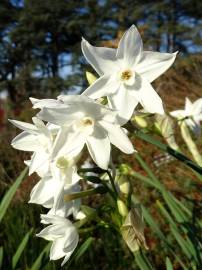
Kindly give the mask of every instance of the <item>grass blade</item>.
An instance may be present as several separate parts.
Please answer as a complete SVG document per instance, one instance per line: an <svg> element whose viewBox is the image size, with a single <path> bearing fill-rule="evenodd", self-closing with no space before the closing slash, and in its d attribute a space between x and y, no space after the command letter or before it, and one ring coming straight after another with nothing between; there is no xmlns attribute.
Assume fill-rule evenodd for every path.
<svg viewBox="0 0 202 270"><path fill-rule="evenodd" d="M142 252L139 251L134 253L135 260L137 264L141 270L150 270L154 269L152 267L144 255L140 253Z"/></svg>
<svg viewBox="0 0 202 270"><path fill-rule="evenodd" d="M33 231L33 229L31 229L24 237L21 242L16 251L13 257L12 258L12 269L15 269L16 266L26 246L28 242L29 238Z"/></svg>
<svg viewBox="0 0 202 270"><path fill-rule="evenodd" d="M51 246L52 245L52 241L51 243L48 243L44 248L40 254L35 261L30 270L39 270L41 268L42 262L45 256L46 257L47 257Z"/></svg>
<svg viewBox="0 0 202 270"><path fill-rule="evenodd" d="M3 261L3 256L4 252L3 247L2 245L0 248L0 269L2 269Z"/></svg>
<svg viewBox="0 0 202 270"><path fill-rule="evenodd" d="M94 239L93 237L90 237L80 246L75 255L75 261L77 262L80 258L87 250L91 245L93 243Z"/></svg>
<svg viewBox="0 0 202 270"><path fill-rule="evenodd" d="M166 270L173 270L173 267L171 262L169 258L167 256L166 259Z"/></svg>
<svg viewBox="0 0 202 270"><path fill-rule="evenodd" d="M0 222L1 222L8 208L10 203L18 188L25 176L28 170L28 168L25 168L21 173L13 184L6 193L1 201L0 206Z"/></svg>
<svg viewBox="0 0 202 270"><path fill-rule="evenodd" d="M160 201L157 201L157 205L162 214L168 221L172 227L170 231L174 233L173 234L176 240L182 249L183 249L186 254L191 254L196 260L196 252L193 243L188 236L188 230L182 224L179 229L178 229L177 225L168 212L165 208ZM186 236L186 239L182 238L182 234ZM185 247L183 248L182 248L182 244ZM186 248L186 252L185 250Z"/></svg>

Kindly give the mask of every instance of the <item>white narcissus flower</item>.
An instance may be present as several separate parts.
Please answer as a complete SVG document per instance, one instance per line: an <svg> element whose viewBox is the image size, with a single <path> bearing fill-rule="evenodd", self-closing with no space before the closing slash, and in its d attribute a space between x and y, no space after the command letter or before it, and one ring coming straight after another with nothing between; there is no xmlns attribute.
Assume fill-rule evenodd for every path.
<svg viewBox="0 0 202 270"><path fill-rule="evenodd" d="M202 122L202 98L200 98L194 102L192 103L186 96L185 103L185 109L183 110L178 110L170 112L171 115L176 118L180 120L184 120L189 128L197 135L200 135L201 130L200 125L201 120Z"/></svg>
<svg viewBox="0 0 202 270"><path fill-rule="evenodd" d="M77 173L77 169L76 165L77 157L73 158L72 157L62 156L58 157L56 156L54 160L50 164L50 172L37 183L32 190L30 196L30 203L34 203L43 205L44 207L51 208L50 213L52 214L66 217L73 213L75 217L79 210L80 205L80 201L78 200L70 202L64 202L64 196L73 192L78 192L80 189L78 182L81 178Z"/></svg>
<svg viewBox="0 0 202 270"><path fill-rule="evenodd" d="M19 150L26 151L34 152L32 156L30 161L25 162L29 167L29 174L36 172L42 177L46 175L49 170L49 159L57 132L52 125L45 125L41 120L36 117L32 118L34 124L30 124L25 122L13 120L8 120L17 127L24 131L18 135L12 140L11 144L14 148Z"/></svg>
<svg viewBox="0 0 202 270"><path fill-rule="evenodd" d="M120 123L123 124L130 119L138 102L142 105L147 112L163 114L164 111L161 99L151 85L151 82L161 75L163 73L171 66L175 59L177 53L163 53L148 51L143 51L143 47L141 37L136 27L133 24L125 33L121 39L117 49L101 47L95 47L91 45L85 40L83 38L81 45L84 56L100 76L98 80L86 89L83 94L95 99L105 96L107 96L110 107L119 111L120 119Z"/></svg>
<svg viewBox="0 0 202 270"><path fill-rule="evenodd" d="M80 200L74 200L69 202L65 202L64 197L69 194L80 191L80 186L77 184L73 184L70 186L66 185L60 180L56 179L53 177L49 175L47 175L47 176L41 179L34 187L31 192L30 197L29 203L32 203L39 204L45 207L50 209L49 213L60 216L65 217L70 216L72 213L75 218L80 209Z"/></svg>
<svg viewBox="0 0 202 270"><path fill-rule="evenodd" d="M79 238L79 236L76 227L68 220L62 217L51 215L41 215L42 221L42 223L49 224L51 224L41 231L37 236L45 239L49 241L53 241L50 251L50 260L57 260L63 257L64 257L64 259L61 265L62 266L68 261L71 255L77 246Z"/></svg>
<svg viewBox="0 0 202 270"><path fill-rule="evenodd" d="M117 123L117 117L116 112L104 106L97 103L93 100L85 96L75 95L70 95L66 96L62 96L58 97L58 106L49 106L49 101L43 100L34 103L34 108L39 108L42 110L38 113L38 117L44 120L59 126L61 127L58 137L57 143L55 146L55 150L54 155L62 156L67 153L78 152L82 150L85 144L86 144L91 156L97 165L103 169L107 169L109 164L111 145L110 147L110 142L124 152L130 154L134 152L134 149L129 139L121 127ZM65 104L67 108L63 108Z"/></svg>

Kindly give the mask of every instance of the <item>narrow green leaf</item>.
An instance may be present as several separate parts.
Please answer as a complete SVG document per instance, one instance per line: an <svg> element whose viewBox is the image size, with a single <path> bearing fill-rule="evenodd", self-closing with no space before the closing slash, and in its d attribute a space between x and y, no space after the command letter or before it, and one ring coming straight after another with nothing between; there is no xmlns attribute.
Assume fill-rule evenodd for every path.
<svg viewBox="0 0 202 270"><path fill-rule="evenodd" d="M157 234L160 239L166 242L167 242L167 241L164 235L161 231L158 225L154 220L150 214L144 206L142 206L142 212L145 220L156 234Z"/></svg>
<svg viewBox="0 0 202 270"><path fill-rule="evenodd" d="M135 153L135 157L141 166L147 173L149 177L150 178L151 178L156 187L161 191L162 190L164 190L164 188L160 181L159 181L150 168L138 153Z"/></svg>
<svg viewBox="0 0 202 270"><path fill-rule="evenodd" d="M3 262L3 256L4 252L3 247L2 245L0 248L0 270L2 268Z"/></svg>
<svg viewBox="0 0 202 270"><path fill-rule="evenodd" d="M42 262L45 256L46 257L47 257L52 243L51 242L47 244L42 251L35 261L31 268L29 269L32 270L37 270L41 269Z"/></svg>
<svg viewBox="0 0 202 270"><path fill-rule="evenodd" d="M171 262L169 258L170 257L166 257L166 270L173 270L173 267Z"/></svg>
<svg viewBox="0 0 202 270"><path fill-rule="evenodd" d="M143 175L137 172L133 171L129 174L135 178L139 179L140 180L153 187L158 189L158 185L157 185L148 177L147 176L143 176Z"/></svg>
<svg viewBox="0 0 202 270"><path fill-rule="evenodd" d="M89 237L79 248L75 254L75 261L77 262L80 258L88 249L91 245L93 243L94 239L93 237Z"/></svg>
<svg viewBox="0 0 202 270"><path fill-rule="evenodd" d="M141 270L151 270L153 269L151 265L145 256L138 251L134 253L135 259L135 260L137 264Z"/></svg>
<svg viewBox="0 0 202 270"><path fill-rule="evenodd" d="M168 212L165 208L161 203L160 201L157 201L157 205L159 208L164 217L165 217L172 226L175 231L175 235L174 233L175 238L178 242L180 245L180 239L182 239L184 244L189 252L195 259L197 258L195 249L193 243L188 236L188 230L184 226L180 226L178 230L178 226L177 228L176 223ZM181 237L181 234L185 234L186 236L186 240Z"/></svg>
<svg viewBox="0 0 202 270"><path fill-rule="evenodd" d="M166 245L168 249L169 249L172 254L181 265L182 266L184 270L188 270L188 269L184 264L181 259L177 256L173 250L173 248L167 240L167 239L164 235L160 229L158 225L143 205L142 207L143 215L145 220L151 228L157 235Z"/></svg>
<svg viewBox="0 0 202 270"><path fill-rule="evenodd" d="M33 227L23 238L16 251L13 257L12 258L12 269L15 269L16 266L26 246L28 242L29 238L33 231Z"/></svg>
<svg viewBox="0 0 202 270"><path fill-rule="evenodd" d="M181 223L186 222L188 221L188 217L187 216L179 207L176 203L174 199L172 198L172 194L170 192L164 191L162 195L163 195L163 197L169 208L171 212L177 221L177 222Z"/></svg>
<svg viewBox="0 0 202 270"><path fill-rule="evenodd" d="M160 142L149 135L141 132L142 131L138 131L135 133L136 137L137 137L145 141L154 145L163 151L167 152L168 153L183 163L197 172L202 175L202 167L199 166L191 160L185 156L181 153Z"/></svg>
<svg viewBox="0 0 202 270"><path fill-rule="evenodd" d="M135 154L135 156L138 161L142 167L147 173L150 178L151 178L153 183L152 184L150 180L150 184L156 187L162 194L171 211L172 211L175 217L178 222L183 222L187 221L187 216L179 207L180 202L177 203L174 196L169 192L168 192L158 179L154 174L150 168L141 157L139 154Z"/></svg>
<svg viewBox="0 0 202 270"><path fill-rule="evenodd" d="M180 201L175 197L173 195L173 198L174 200L183 211L186 212L186 213L191 219L192 215L192 212Z"/></svg>
<svg viewBox="0 0 202 270"><path fill-rule="evenodd" d="M25 176L28 170L28 168L25 168L21 173L14 183L13 184L6 193L1 201L0 206L0 222L1 222L8 208L10 203L18 188Z"/></svg>
<svg viewBox="0 0 202 270"><path fill-rule="evenodd" d="M188 259L191 259L191 253L189 251L189 247L188 249L187 244L186 242L179 233L176 228L177 227L175 227L171 225L170 227L171 231L179 245L184 253Z"/></svg>
<svg viewBox="0 0 202 270"><path fill-rule="evenodd" d="M200 182L201 180L202 182L202 174L200 174L195 171L193 171L196 176Z"/></svg>

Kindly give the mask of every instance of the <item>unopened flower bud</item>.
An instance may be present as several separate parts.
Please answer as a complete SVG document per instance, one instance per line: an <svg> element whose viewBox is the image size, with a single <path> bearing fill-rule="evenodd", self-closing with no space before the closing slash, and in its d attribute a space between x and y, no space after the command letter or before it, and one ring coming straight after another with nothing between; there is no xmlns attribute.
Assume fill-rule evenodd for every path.
<svg viewBox="0 0 202 270"><path fill-rule="evenodd" d="M119 212L122 217L126 217L128 215L128 211L127 207L123 201L119 199L117 200L117 204L118 210Z"/></svg>
<svg viewBox="0 0 202 270"><path fill-rule="evenodd" d="M133 119L139 127L144 128L146 128L148 125L147 121L143 118L144 117L138 116L137 115L133 117Z"/></svg>
<svg viewBox="0 0 202 270"><path fill-rule="evenodd" d="M127 195L125 196L129 195L130 191L131 188L130 183L128 180L128 177L121 176L120 178L119 176L118 182L120 191L125 195Z"/></svg>
<svg viewBox="0 0 202 270"><path fill-rule="evenodd" d="M89 84L90 85L94 83L97 79L97 77L93 74L90 72L86 71L86 77Z"/></svg>
<svg viewBox="0 0 202 270"><path fill-rule="evenodd" d="M121 175L129 175L131 170L131 167L127 164L121 164L119 168L119 171Z"/></svg>

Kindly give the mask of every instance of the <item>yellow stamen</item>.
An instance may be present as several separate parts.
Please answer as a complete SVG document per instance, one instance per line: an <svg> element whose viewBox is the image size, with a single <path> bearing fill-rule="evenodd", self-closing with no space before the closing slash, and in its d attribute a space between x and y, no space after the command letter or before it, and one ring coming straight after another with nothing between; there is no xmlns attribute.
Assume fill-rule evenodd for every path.
<svg viewBox="0 0 202 270"><path fill-rule="evenodd" d="M130 70L126 70L122 72L121 75L121 80L126 81L124 80L129 80L132 76L132 72Z"/></svg>

